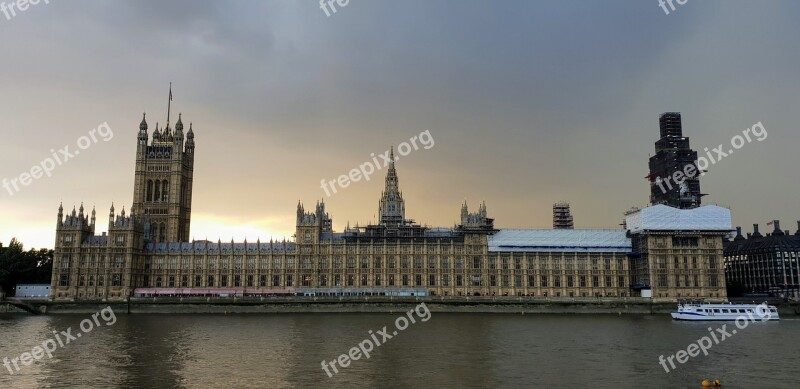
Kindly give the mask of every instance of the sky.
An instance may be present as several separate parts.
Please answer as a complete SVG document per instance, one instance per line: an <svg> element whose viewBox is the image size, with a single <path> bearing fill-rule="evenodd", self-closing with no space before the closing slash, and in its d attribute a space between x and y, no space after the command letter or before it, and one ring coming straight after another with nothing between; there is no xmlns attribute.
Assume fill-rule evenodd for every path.
<svg viewBox="0 0 800 389"><path fill-rule="evenodd" d="M16 179L67 145L72 149L105 122L113 136L96 138L82 151L17 191L0 188L0 243L16 237L28 248L54 247L57 206L97 208L97 235L106 230L109 206L129 209L132 200L137 128L145 111L151 129L166 121L169 83L173 83L172 113L193 124L196 143L191 230L192 238L229 241L292 239L298 200L308 209L323 198L336 229L375 221L385 169L327 196L319 182L335 178L428 130L434 146L416 149L397 161L398 180L406 202L406 216L428 226L454 226L464 200L474 210L482 200L498 228L550 228L554 201L571 202L576 228L618 228L626 210L649 202L648 161L658 137L658 117L662 112L682 111L684 132L700 156L753 126L761 122L769 135L763 141L753 140L712 166L700 182L705 202L731 207L734 225L748 226L779 218L793 233L800 218L796 111L800 103L799 3L795 1L689 1L666 14L656 0L562 1L351 0L328 16L317 1L94 0L49 1L0 18L0 179Z"/></svg>

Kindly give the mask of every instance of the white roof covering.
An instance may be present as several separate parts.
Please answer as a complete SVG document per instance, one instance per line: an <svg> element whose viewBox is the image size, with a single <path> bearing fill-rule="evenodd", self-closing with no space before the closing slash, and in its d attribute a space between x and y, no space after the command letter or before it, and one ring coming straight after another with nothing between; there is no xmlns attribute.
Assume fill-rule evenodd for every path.
<svg viewBox="0 0 800 389"><path fill-rule="evenodd" d="M631 242L626 236L626 230L593 230L543 229L514 230L504 229L489 237L488 245L491 252L608 252L629 253L631 249Z"/></svg>
<svg viewBox="0 0 800 389"><path fill-rule="evenodd" d="M723 231L732 230L731 213L729 209L714 205L708 205L692 209L680 209L660 204L636 211L626 216L626 226L631 232L677 230L706 231Z"/></svg>

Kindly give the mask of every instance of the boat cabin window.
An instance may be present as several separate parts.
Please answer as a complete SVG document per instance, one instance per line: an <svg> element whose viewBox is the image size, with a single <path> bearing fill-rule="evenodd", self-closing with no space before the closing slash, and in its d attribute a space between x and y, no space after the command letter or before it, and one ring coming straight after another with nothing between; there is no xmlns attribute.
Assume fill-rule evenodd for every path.
<svg viewBox="0 0 800 389"><path fill-rule="evenodd" d="M722 313L729 313L729 310L727 309L722 309Z"/></svg>
<svg viewBox="0 0 800 389"><path fill-rule="evenodd" d="M739 308L738 313L745 313L745 310L744 309L740 309Z"/></svg>
<svg viewBox="0 0 800 389"><path fill-rule="evenodd" d="M716 313L720 313L720 309L714 309L713 312Z"/></svg>
<svg viewBox="0 0 800 389"><path fill-rule="evenodd" d="M746 309L747 313L752 313L752 309Z"/></svg>
<svg viewBox="0 0 800 389"><path fill-rule="evenodd" d="M770 311L774 313L777 313L777 309L775 308L771 308Z"/></svg>

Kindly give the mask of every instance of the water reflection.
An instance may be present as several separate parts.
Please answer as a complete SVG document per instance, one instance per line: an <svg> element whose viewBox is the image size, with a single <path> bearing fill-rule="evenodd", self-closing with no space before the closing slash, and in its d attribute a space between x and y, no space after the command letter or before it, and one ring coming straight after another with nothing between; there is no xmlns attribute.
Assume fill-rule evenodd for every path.
<svg viewBox="0 0 800 389"><path fill-rule="evenodd" d="M658 363L658 355L671 355L708 333L708 323L677 323L660 316L569 315L491 315L434 313L429 322L417 322L372 351L370 358L361 357L330 379L321 368L320 362L337 358L369 336L368 330L394 329L395 314L162 315L118 315L114 326L101 326L55 352L53 359L43 358L13 375L0 370L0 388L206 388L379 387L492 388L589 386L594 387L695 387L703 379L721 379L726 388L762 386L792 387L796 378L793 368L800 363L794 340L800 333L800 320L755 324L713 348L708 356L693 358L667 375ZM86 315L35 316L19 315L0 315L0 357L14 358L53 336L52 331L75 330Z"/></svg>

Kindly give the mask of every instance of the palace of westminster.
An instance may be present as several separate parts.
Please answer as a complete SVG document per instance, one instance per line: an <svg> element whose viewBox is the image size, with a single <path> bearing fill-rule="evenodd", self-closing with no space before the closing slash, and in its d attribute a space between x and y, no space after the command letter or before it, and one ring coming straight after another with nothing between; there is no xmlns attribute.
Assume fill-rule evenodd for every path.
<svg viewBox="0 0 800 389"><path fill-rule="evenodd" d="M682 136L679 113L668 113L661 116L661 139L656 144L657 153L651 159L651 206L626 212L623 229L571 229L571 215L568 227L549 229L497 229L483 202L473 213L465 202L461 207L460 224L451 228L430 228L406 218L404 202L394 161L389 163L379 204L379 223L333 232L331 218L322 201L309 210L298 202L294 242L231 242L189 241L195 142L192 125L185 134L182 120L149 133L145 118L140 124L137 138L133 201L128 214L110 209L107 234L95 235L96 211L86 212L83 206L66 214L59 206L52 281L53 299L122 299L142 293L206 295L234 294L261 295L316 292L357 294L439 296L642 297L666 300L692 296L722 301L726 296L723 266L723 239L731 231L730 210L712 205L700 206L699 183L693 181L663 196L655 182L656 177L668 178L674 169L684 169L689 139Z"/></svg>

